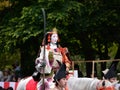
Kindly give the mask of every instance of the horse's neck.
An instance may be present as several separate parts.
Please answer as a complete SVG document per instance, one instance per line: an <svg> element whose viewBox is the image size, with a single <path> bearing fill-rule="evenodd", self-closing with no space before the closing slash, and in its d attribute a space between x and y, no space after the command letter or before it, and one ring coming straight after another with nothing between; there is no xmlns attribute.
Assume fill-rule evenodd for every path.
<svg viewBox="0 0 120 90"><path fill-rule="evenodd" d="M86 88L86 90L95 90L97 85L97 84L100 80L93 78L81 78L81 84L84 83L86 85L84 85Z"/></svg>
<svg viewBox="0 0 120 90"><path fill-rule="evenodd" d="M96 86L99 81L98 79L88 78L77 78L71 77L73 78L69 78L68 81L69 89L72 90L96 90Z"/></svg>
<svg viewBox="0 0 120 90"><path fill-rule="evenodd" d="M101 80L95 79L93 79L90 85L90 87L94 89L93 90L96 90L98 83L102 81ZM92 89L91 89L91 90L92 90Z"/></svg>

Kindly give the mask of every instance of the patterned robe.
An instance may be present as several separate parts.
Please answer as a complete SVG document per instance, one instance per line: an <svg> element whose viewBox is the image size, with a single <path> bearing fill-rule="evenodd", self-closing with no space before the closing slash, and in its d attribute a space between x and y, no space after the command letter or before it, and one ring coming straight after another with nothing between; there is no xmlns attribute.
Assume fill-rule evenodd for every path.
<svg viewBox="0 0 120 90"><path fill-rule="evenodd" d="M38 72L43 73L42 69L40 67L44 61L46 65L45 68L45 72L46 74L50 74L53 68L58 68L59 66L58 61L61 63L65 63L67 67L70 67L71 63L71 62L66 55L66 50L67 52L66 48L58 47L60 48L52 49L47 47L49 46L46 46L45 49L45 58L44 59L46 60L43 60L44 52L44 47L41 47L41 51L40 56L36 59L35 64L36 62L36 68Z"/></svg>

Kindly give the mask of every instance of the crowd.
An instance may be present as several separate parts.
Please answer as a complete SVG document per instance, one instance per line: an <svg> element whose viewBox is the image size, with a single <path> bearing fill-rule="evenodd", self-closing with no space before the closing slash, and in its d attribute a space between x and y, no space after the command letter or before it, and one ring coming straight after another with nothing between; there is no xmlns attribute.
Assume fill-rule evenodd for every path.
<svg viewBox="0 0 120 90"><path fill-rule="evenodd" d="M15 62L12 66L12 68L5 68L4 70L0 70L0 81L2 85L2 82L17 82L21 79L20 68L20 64L19 66L18 62ZM0 90L14 90L14 88L10 86L4 87L3 88L4 85L1 86L0 84Z"/></svg>
<svg viewBox="0 0 120 90"><path fill-rule="evenodd" d="M12 68L6 68L2 71L1 69L0 74L0 82L16 82L20 80L20 75L21 77L20 72L20 67L18 63L16 63L12 65Z"/></svg>

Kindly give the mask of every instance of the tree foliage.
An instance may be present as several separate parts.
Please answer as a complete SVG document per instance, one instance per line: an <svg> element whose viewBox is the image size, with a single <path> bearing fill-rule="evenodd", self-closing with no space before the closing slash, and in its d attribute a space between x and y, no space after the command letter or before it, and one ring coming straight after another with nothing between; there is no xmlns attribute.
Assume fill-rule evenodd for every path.
<svg viewBox="0 0 120 90"><path fill-rule="evenodd" d="M33 68L34 59L36 58L38 50L43 38L43 25L44 23L43 18L43 14L41 9L44 8L46 13L46 17L47 25L46 29L47 31L52 29L53 27L57 27L59 31L61 43L62 46L66 46L68 47L71 54L72 55L79 55L85 59L86 60L94 60L97 56L101 59L108 59L110 58L109 53L109 48L110 48L115 44L119 46L120 41L120 35L119 37L120 32L119 25L120 21L119 2L120 1L116 0L110 2L107 0L106 1L102 0L80 0L82 1L76 0L51 0L53 1L35 0L21 0L10 0L8 8L5 3L4 9L3 7L2 9L1 6L4 4L0 4L0 19L1 20L0 25L0 54L3 53L7 52L14 53L15 50L19 48L21 57L21 62L24 74L26 69L27 71L31 66ZM87 71L87 76L91 76L90 75L92 68L91 69ZM28 63L28 62L33 64L27 66L27 70L25 64ZM91 64L89 64L88 67L91 67Z"/></svg>

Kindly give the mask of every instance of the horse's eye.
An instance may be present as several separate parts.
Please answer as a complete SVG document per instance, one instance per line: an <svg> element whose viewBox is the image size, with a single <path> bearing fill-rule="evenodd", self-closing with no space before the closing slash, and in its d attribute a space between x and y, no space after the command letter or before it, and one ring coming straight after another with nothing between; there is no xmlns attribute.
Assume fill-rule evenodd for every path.
<svg viewBox="0 0 120 90"><path fill-rule="evenodd" d="M37 64L40 63L39 59L38 61L37 59Z"/></svg>

